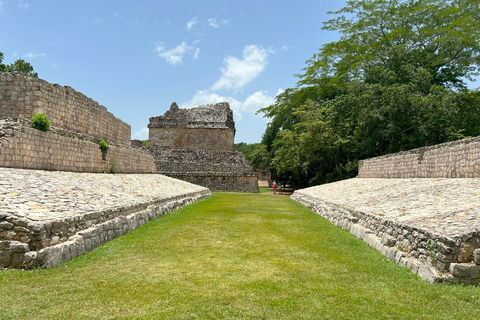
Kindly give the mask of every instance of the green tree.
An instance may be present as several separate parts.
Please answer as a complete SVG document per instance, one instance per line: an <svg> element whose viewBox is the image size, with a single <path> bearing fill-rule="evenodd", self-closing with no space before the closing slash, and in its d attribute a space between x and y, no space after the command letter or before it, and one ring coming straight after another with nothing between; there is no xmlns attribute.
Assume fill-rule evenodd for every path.
<svg viewBox="0 0 480 320"><path fill-rule="evenodd" d="M480 63L480 7L477 0L364 0L360 1L348 1L346 7L334 13L337 17L324 23L323 29L340 32L340 41L325 44L308 60L295 88L289 89L277 97L274 104L259 111L271 119L261 140L269 156L274 177L284 179L292 176L298 186L312 185L356 176L358 160L384 154L480 134L480 92L465 88L465 81L478 74Z"/></svg>
<svg viewBox="0 0 480 320"><path fill-rule="evenodd" d="M1 51L0 54L0 72L20 72L28 76L37 78L39 74L35 72L33 66L28 62L22 59L18 59L14 62L10 64L7 65L3 64L4 55Z"/></svg>

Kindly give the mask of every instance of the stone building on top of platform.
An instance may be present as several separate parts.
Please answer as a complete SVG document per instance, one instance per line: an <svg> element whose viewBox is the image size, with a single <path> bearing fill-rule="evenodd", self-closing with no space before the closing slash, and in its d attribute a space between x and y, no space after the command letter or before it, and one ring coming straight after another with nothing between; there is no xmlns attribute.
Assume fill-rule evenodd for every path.
<svg viewBox="0 0 480 320"><path fill-rule="evenodd" d="M256 174L246 160L242 153L236 152L233 148L235 132L235 126L232 110L227 102L201 106L189 109L180 109L174 101L165 115L149 118L149 141L147 148L154 157L158 173L190 182L216 190L234 190L248 192L258 192L258 183Z"/></svg>

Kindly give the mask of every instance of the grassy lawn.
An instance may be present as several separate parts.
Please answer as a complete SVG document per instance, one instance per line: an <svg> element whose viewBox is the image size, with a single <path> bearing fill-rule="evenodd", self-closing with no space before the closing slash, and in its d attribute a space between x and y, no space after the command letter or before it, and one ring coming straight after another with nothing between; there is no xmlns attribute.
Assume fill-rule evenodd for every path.
<svg viewBox="0 0 480 320"><path fill-rule="evenodd" d="M343 230L286 197L263 193L258 194L216 193L212 198L199 202L158 219L75 260L51 269L31 271L7 270L0 271L0 319L480 319L480 288L430 284L425 282L409 271L390 262L379 253Z"/></svg>

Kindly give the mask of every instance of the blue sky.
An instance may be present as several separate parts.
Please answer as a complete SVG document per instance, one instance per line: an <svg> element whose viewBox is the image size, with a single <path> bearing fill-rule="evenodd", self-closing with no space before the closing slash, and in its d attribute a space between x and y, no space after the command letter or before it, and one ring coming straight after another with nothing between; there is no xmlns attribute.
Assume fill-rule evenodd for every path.
<svg viewBox="0 0 480 320"><path fill-rule="evenodd" d="M103 105L116 116L132 126L132 138L148 139L147 125L149 117L162 115L174 100L182 108L224 101L228 101L233 109L237 132L235 142L259 142L268 120L254 113L259 109L272 103L275 95L287 88L294 86L297 80L293 75L300 72L306 62L324 43L338 40L338 34L320 30L323 21L332 18L326 11L340 9L346 1L247 1L130 1L0 0L0 50L5 56L4 63L10 63L19 58L29 61L41 78L49 82L72 87Z"/></svg>

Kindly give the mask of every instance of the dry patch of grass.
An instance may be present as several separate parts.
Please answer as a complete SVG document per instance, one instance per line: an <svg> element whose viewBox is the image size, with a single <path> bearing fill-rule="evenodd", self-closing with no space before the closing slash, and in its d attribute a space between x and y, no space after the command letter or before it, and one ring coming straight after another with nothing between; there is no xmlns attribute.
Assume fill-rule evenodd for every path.
<svg viewBox="0 0 480 320"><path fill-rule="evenodd" d="M0 319L478 319L480 304L479 288L430 284L420 279L409 271L392 263L361 241L286 197L265 194L217 193L211 198L194 204L156 220L81 257L52 269L31 271L6 270L0 271Z"/></svg>

